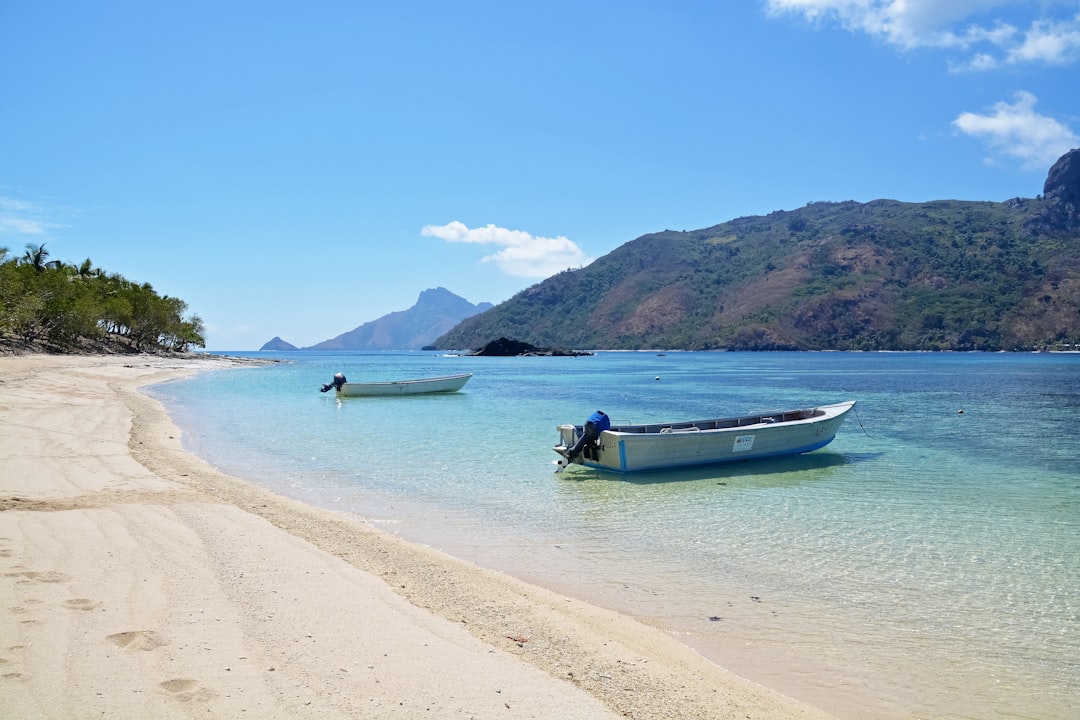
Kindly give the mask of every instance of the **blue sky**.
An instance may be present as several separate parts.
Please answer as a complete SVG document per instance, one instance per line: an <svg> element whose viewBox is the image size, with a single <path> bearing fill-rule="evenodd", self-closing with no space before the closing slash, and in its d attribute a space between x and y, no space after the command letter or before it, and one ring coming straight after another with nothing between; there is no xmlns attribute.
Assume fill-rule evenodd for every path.
<svg viewBox="0 0 1080 720"><path fill-rule="evenodd" d="M184 300L205 323L208 350L251 350L277 335L298 346L312 345L414 303L423 289L442 286L469 300L498 303L560 270L582 266L645 233L696 228L818 201L1001 200L1039 195L1050 164L1080 141L1080 2L968 0L788 0L624 2L272 2L0 0L0 245L20 256L28 243L45 244L51 259L93 264Z"/></svg>

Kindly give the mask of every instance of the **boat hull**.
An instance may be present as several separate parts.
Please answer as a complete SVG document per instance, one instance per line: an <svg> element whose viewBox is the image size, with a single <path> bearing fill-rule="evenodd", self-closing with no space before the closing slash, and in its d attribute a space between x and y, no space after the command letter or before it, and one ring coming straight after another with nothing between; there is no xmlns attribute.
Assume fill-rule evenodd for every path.
<svg viewBox="0 0 1080 720"><path fill-rule="evenodd" d="M438 393L451 393L459 391L468 381L472 377L472 373L461 374L441 377L396 381L360 383L352 383L346 382L336 389L336 396L341 397L399 396Z"/></svg>
<svg viewBox="0 0 1080 720"><path fill-rule="evenodd" d="M824 447L832 441L855 401L830 405L749 416L689 422L615 426L601 432L595 448L588 448L574 457L573 462L589 467L624 473L723 463L805 453ZM559 425L560 444L554 448L566 461L567 451L582 433L581 426Z"/></svg>

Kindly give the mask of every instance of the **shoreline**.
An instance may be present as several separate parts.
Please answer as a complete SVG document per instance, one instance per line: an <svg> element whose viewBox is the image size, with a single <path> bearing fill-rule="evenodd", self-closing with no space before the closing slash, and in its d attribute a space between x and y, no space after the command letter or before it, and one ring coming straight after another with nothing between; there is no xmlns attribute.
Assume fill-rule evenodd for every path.
<svg viewBox="0 0 1080 720"><path fill-rule="evenodd" d="M289 499L222 473L180 447L179 432L159 403L136 388L245 361L220 356L189 358L142 356L0 356L0 455L6 459L0 471L0 561L11 610L4 621L2 714L27 718L99 716L102 707L110 717L188 717L195 710L208 717L321 717L740 718L828 718L827 714L731 674L658 629L406 541L359 521Z"/></svg>

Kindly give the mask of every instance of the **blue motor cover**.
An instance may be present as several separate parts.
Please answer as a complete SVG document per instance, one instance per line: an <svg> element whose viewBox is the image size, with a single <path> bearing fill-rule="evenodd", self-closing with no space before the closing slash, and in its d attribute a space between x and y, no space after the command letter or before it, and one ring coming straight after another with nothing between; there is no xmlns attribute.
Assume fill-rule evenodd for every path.
<svg viewBox="0 0 1080 720"><path fill-rule="evenodd" d="M598 410L590 416L587 422L591 422L595 426L597 434L610 428L610 418L602 411Z"/></svg>

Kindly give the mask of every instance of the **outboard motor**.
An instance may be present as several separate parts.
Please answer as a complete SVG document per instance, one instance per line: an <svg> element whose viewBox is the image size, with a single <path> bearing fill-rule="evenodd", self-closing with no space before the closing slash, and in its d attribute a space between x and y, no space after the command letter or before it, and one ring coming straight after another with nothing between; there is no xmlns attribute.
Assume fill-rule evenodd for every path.
<svg viewBox="0 0 1080 720"><path fill-rule="evenodd" d="M322 385L321 390L323 393L327 392L332 388L339 391L343 385L347 382L346 377L340 372L335 374L331 383Z"/></svg>
<svg viewBox="0 0 1080 720"><path fill-rule="evenodd" d="M602 411L598 410L590 416L584 425L584 429L582 435L578 440L567 452L566 456L568 462L573 462L574 457L580 453L585 447L596 447L600 433L610 428L610 418Z"/></svg>

